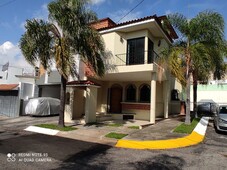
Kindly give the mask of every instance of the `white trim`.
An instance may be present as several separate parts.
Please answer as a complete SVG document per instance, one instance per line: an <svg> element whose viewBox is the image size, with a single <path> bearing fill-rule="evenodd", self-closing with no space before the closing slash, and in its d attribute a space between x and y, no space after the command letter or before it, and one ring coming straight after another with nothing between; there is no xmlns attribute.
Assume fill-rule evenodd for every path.
<svg viewBox="0 0 227 170"><path fill-rule="evenodd" d="M206 131L209 120L209 117L202 117L200 121L197 125L193 131L194 131L201 135L205 136Z"/></svg>
<svg viewBox="0 0 227 170"><path fill-rule="evenodd" d="M23 130L28 131L39 133L48 135L52 135L52 136L57 134L59 131L60 130L55 130L44 128L39 127L35 126L30 126L25 129Z"/></svg>
<svg viewBox="0 0 227 170"><path fill-rule="evenodd" d="M119 30L125 28L127 28L139 25L144 24L151 22L154 22L156 20L153 18L148 20L138 22L125 25L113 28L106 30L101 31L98 33L102 34L111 32Z"/></svg>
<svg viewBox="0 0 227 170"><path fill-rule="evenodd" d="M169 43L172 44L172 43L169 39L166 34L161 27L157 22L155 22L158 27L160 28L161 32L162 32Z"/></svg>

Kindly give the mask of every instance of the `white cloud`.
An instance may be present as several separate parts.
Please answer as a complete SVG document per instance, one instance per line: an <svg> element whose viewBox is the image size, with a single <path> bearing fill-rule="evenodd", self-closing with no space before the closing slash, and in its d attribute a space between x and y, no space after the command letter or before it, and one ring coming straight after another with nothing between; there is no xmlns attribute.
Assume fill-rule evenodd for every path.
<svg viewBox="0 0 227 170"><path fill-rule="evenodd" d="M43 4L40 9L34 12L32 18L33 20L33 18L38 19L42 19L47 21L48 19L49 12L48 11L47 4ZM25 31L25 27L26 21L25 21L21 23L20 23L19 27L24 31Z"/></svg>
<svg viewBox="0 0 227 170"><path fill-rule="evenodd" d="M165 13L165 15L168 15L172 13L172 11L170 10L166 10Z"/></svg>
<svg viewBox="0 0 227 170"><path fill-rule="evenodd" d="M142 13L138 11L139 12L132 12L127 15L126 14L131 10L124 9L123 10L119 10L113 13L109 13L108 16L110 16L110 18L116 22L120 21L118 22L121 22L119 23L132 20L136 19L141 18ZM125 16L121 21L120 19L124 16Z"/></svg>
<svg viewBox="0 0 227 170"><path fill-rule="evenodd" d="M1 57L0 65L6 64L8 61L10 66L14 66L24 68L31 68L32 66L27 63L24 58L18 45L14 45L12 42L8 41L7 41L0 45L0 59Z"/></svg>
<svg viewBox="0 0 227 170"><path fill-rule="evenodd" d="M49 14L47 4L44 4L40 7L42 8L34 12L33 17L37 19L49 20L48 19L48 12Z"/></svg>
<svg viewBox="0 0 227 170"><path fill-rule="evenodd" d="M98 5L106 1L107 0L91 0L91 3L94 5Z"/></svg>

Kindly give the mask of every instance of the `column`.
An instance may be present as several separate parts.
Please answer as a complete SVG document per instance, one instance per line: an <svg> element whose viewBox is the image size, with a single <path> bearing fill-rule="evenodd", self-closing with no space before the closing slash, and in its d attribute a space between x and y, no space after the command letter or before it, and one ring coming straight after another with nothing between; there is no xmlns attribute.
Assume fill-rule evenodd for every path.
<svg viewBox="0 0 227 170"><path fill-rule="evenodd" d="M150 123L155 124L155 120L156 108L156 73L152 73L151 78L151 89L150 94L151 92L150 98L151 96L150 101Z"/></svg>
<svg viewBox="0 0 227 170"><path fill-rule="evenodd" d="M168 79L167 81L163 81L163 96L164 110L164 118L168 118L169 110L169 103L170 93L169 88L170 90L169 84L170 86Z"/></svg>
<svg viewBox="0 0 227 170"><path fill-rule="evenodd" d="M145 49L144 54L144 64L148 64L148 49L149 51L148 46L148 37L145 37L145 42L144 47L145 45L144 51Z"/></svg>
<svg viewBox="0 0 227 170"><path fill-rule="evenodd" d="M66 90L66 98L70 97L69 98L69 102L66 102L65 105L65 109L64 116L65 122L69 123L73 123L73 115L74 109L73 111L74 99L74 88L72 87L67 87ZM70 96L67 96L68 95Z"/></svg>
<svg viewBox="0 0 227 170"><path fill-rule="evenodd" d="M86 88L86 94L85 111L85 123L89 123L96 122L96 116L97 100L97 87L94 87L90 86Z"/></svg>

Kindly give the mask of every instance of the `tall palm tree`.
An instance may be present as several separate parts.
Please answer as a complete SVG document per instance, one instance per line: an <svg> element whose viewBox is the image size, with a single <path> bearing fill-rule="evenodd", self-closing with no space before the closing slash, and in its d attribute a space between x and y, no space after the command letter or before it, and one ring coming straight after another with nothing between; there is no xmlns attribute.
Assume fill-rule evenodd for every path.
<svg viewBox="0 0 227 170"><path fill-rule="evenodd" d="M49 21L38 20L38 19L27 20L25 27L26 31L22 36L20 42L20 47L25 58L29 63L35 66L40 63L46 70L50 70L53 63L55 63L57 69L61 76L61 93L60 98L61 102L60 105L59 126L64 126L65 95L66 89L66 84L69 76L78 77L77 67L75 63L75 56L78 54L81 60L85 62L98 76L102 76L105 70L102 58L104 54L104 43L97 31L96 31L88 24L92 21L97 20L96 14L87 8L88 1L84 0L56 0L48 4Z"/></svg>
<svg viewBox="0 0 227 170"><path fill-rule="evenodd" d="M202 62L212 61L216 61L215 58L216 56L212 55L211 49L216 49L224 43L224 20L222 16L218 13L211 11L205 11L200 13L196 17L189 20L183 15L178 13L172 14L168 16L170 22L177 31L181 38L174 43L170 48L163 53L162 62L167 61L166 65L170 70L173 75L186 87L186 115L185 124L191 124L190 111L190 88L191 82L190 80L194 71L195 75L201 76L201 69L205 73L208 67ZM198 69L196 68L198 67L197 63L203 63L204 65ZM212 65L212 62L206 64ZM211 69L207 71L212 71Z"/></svg>
<svg viewBox="0 0 227 170"><path fill-rule="evenodd" d="M205 48L202 47L198 49L197 50L198 54L197 52L198 57L192 57L194 58L192 75L193 79L193 104L194 108L193 108L195 116L197 117L197 89L198 83L199 81L204 84L208 84L207 83L210 78L217 79L219 80L223 78L226 72L226 66L224 62L225 50L227 48L226 44L220 44L218 47L214 48L212 47L203 49ZM213 77L211 77L211 73L213 73Z"/></svg>

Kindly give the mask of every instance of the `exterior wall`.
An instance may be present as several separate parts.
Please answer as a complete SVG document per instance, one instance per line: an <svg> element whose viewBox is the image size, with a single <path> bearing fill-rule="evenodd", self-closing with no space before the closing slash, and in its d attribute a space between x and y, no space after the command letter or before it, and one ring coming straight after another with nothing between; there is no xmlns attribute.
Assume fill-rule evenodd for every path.
<svg viewBox="0 0 227 170"><path fill-rule="evenodd" d="M160 39L155 39L152 35L148 30L138 30L140 31L136 31L127 33L115 32L104 34L102 36L105 43L106 44L108 44L108 46L106 46L106 51L110 54L108 59L108 63L111 64L115 64L119 65L123 63L122 62L126 63L127 44L127 40L136 38L145 37L145 51L148 51L148 37L153 41L154 45L154 51L158 52L159 53L162 48L167 46L168 45L166 41L163 39L160 47L158 47L158 40ZM121 58L120 60L116 57L117 58L113 57L116 55ZM146 52L145 54L145 61L146 59Z"/></svg>
<svg viewBox="0 0 227 170"><path fill-rule="evenodd" d="M141 85L146 84L151 85L151 83L147 81L148 82L103 82L100 89L98 91L98 98L97 103L98 101L97 108L97 112L108 112L107 108L109 107L107 103L108 99L108 88L111 88L112 85L117 84L121 86L122 86L123 90L122 99L122 113L136 113L135 118L136 119L145 120L149 120L150 112L150 103L140 103L139 100L139 89ZM164 106L163 101L163 83L161 83L157 82L156 97L156 104L157 108L156 109L156 117L163 117L164 110L163 107ZM137 90L136 93L136 102L126 102L125 94L125 90L128 84L133 84L135 85ZM119 116L115 115L115 117L113 114L113 118L115 118L119 119Z"/></svg>
<svg viewBox="0 0 227 170"><path fill-rule="evenodd" d="M20 93L20 98L23 99L28 99L34 97L34 91L35 85L34 84L22 83L21 84L20 90L21 88Z"/></svg>
<svg viewBox="0 0 227 170"><path fill-rule="evenodd" d="M227 103L227 85L198 85L197 94L197 102L199 102L201 100L206 100L210 99L217 103ZM191 95L190 97L192 103L193 101L193 90L191 86Z"/></svg>
<svg viewBox="0 0 227 170"><path fill-rule="evenodd" d="M0 76L2 76L2 79L0 79L0 84L19 84L19 78L15 77L15 75L22 75L23 71L23 69L22 68L18 68L10 67L7 69L9 70L4 72L0 71Z"/></svg>
<svg viewBox="0 0 227 170"><path fill-rule="evenodd" d="M43 86L39 86L39 92L40 90L39 94L39 97L51 97L60 99L60 85L45 85Z"/></svg>

